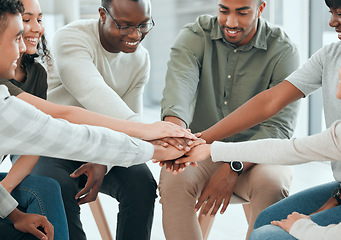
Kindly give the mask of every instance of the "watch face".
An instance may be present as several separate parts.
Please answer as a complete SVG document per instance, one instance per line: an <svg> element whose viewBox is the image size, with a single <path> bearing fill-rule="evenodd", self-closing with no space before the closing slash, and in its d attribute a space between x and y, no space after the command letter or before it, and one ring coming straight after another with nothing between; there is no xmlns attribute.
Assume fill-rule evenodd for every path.
<svg viewBox="0 0 341 240"><path fill-rule="evenodd" d="M232 160L231 165L232 170L238 172L242 170L243 169L243 165L242 162L238 161L233 161Z"/></svg>

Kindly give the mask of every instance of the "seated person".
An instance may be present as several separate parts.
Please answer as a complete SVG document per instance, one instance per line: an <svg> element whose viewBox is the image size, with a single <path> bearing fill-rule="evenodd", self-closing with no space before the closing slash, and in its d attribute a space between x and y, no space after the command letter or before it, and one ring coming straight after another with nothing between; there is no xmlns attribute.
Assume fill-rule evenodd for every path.
<svg viewBox="0 0 341 240"><path fill-rule="evenodd" d="M333 123L341 119L340 102L341 95L339 89L335 98L335 87L339 84L340 89L339 77L336 73L341 65L341 41L329 44L318 51L302 66L284 81L276 86L257 95L223 119L220 124L225 128L214 125L210 132L218 138L222 136L230 135L251 127L273 116L290 103L307 96L316 90L322 88L323 95L325 119L328 130L320 136L316 142L311 143L309 139L308 145L303 144L303 148L297 149L288 142L282 144L289 147L289 153L285 152L281 154L274 148L266 146L267 152L258 150L247 155L248 148L230 150L226 157L232 160L246 160L245 157L251 157L246 161L262 161L262 158L256 159L259 154L263 157L276 155L275 159L285 157L289 164L292 158L298 158L302 161L321 160L332 160L332 170L336 181L305 191L280 202L263 211L259 216L255 224L255 229L250 239L294 239L288 233L274 226L268 226L272 221L284 219L295 210L306 215L314 213L311 218L316 224L329 227L314 227L314 231L306 231L305 227L299 230L302 225L308 226L315 225L302 219L292 229L285 224L302 216L295 214L286 221L273 223L282 226L299 239L336 239L336 237L325 237L332 225L341 222L341 208L338 201L331 196L334 189L336 199L341 180L341 162L335 161L340 159L338 132L340 123ZM341 19L339 15L341 11L341 0L325 0L326 5L330 8L331 18L329 23L338 33L338 38L341 40L340 28L341 24ZM199 208L207 198L205 194L198 202ZM207 213L212 204L210 199L203 213ZM329 232L333 234L338 231L339 226ZM319 233L315 232L318 228L323 230ZM297 143L305 143L305 139ZM288 154L293 150L293 156ZM306 154L299 154L303 150ZM303 198L303 201L295 201Z"/></svg>
<svg viewBox="0 0 341 240"><path fill-rule="evenodd" d="M71 158L78 160L85 159L89 161L109 165L128 166L141 163L150 159L154 153L151 145L138 139L133 139L121 133L114 132L104 128L72 125L65 121L55 120L20 100L9 96L5 86L0 85L0 116L1 120L0 131L0 155L12 153L17 154L40 154L48 156ZM13 222L18 231L8 226L8 222L2 220L0 224L0 239L32 239L33 235L41 239L53 239L53 227L45 217L29 213L24 213L15 208L18 204L8 193L12 192L15 197L19 189L14 189L13 181L18 183L20 187L24 186L40 190L41 184L37 186L31 186L38 181L42 181L42 177L27 177L21 184L18 179L25 177L29 172L33 162L26 163L24 158L12 167L8 175L1 183L0 188L0 218L7 218ZM22 40L23 29L21 15L24 7L16 0L0 0L0 50L4 57L0 64L0 79L7 78L13 78L17 64L19 54L26 50ZM49 195L55 201L49 202L50 206L44 206L50 216L58 212L60 225L66 227L56 234L55 239L68 239L68 235L63 206L60 200L60 189L53 180L48 181L44 179L44 192L40 192L39 197L46 194L46 188L56 189L55 193ZM164 148L160 146L155 146L154 157L161 158L176 157L184 153L173 148ZM159 137L163 137L164 133L171 130L179 137L189 134L175 126L167 125L171 127L158 133ZM27 204L23 206L28 212L32 212L38 199L34 197L32 204L27 205L28 198L20 195L21 199ZM135 126L131 124L135 129L126 129L139 135L147 125L142 123ZM116 123L124 128L129 125L127 121L118 121ZM91 118L91 113L86 111L80 111L86 118L88 113ZM46 234L36 229L41 226ZM102 115L96 114L92 117L97 117L101 119ZM109 119L115 126L115 119ZM147 135L154 135L152 130ZM50 212L52 207L54 208L54 212ZM11 86L14 91L19 91ZM160 125L160 130L165 127ZM32 233L27 235L22 232ZM29 169L21 169L27 166Z"/></svg>

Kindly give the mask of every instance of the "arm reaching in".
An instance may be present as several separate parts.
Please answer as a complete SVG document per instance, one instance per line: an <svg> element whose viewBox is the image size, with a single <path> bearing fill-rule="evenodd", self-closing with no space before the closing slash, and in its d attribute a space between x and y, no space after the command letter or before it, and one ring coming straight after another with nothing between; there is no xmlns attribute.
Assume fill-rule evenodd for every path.
<svg viewBox="0 0 341 240"><path fill-rule="evenodd" d="M17 96L18 98L27 102L34 106L43 112L50 115L55 118L59 118L64 119L72 123L105 127L117 131L122 132L130 136L139 138L145 140L151 140L169 137L185 138L193 140L197 138L187 130L172 123L168 122L158 122L150 124L147 124L119 119L92 112L82 108L71 106L67 106L55 104L34 96L28 93L24 92Z"/></svg>
<svg viewBox="0 0 341 240"><path fill-rule="evenodd" d="M5 178L1 181L2 186L10 193L11 193L14 188L27 176L28 176L33 169L37 162L40 156L22 155L17 160L13 165L12 167Z"/></svg>

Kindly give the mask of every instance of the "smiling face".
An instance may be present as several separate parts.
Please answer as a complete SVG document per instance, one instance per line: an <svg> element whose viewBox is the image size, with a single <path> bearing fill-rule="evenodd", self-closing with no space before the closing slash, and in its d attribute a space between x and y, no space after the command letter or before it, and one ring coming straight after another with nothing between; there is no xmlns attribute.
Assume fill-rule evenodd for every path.
<svg viewBox="0 0 341 240"><path fill-rule="evenodd" d="M329 23L330 27L335 28L335 30L338 34L338 37L341 41L341 8L335 8L337 9L331 8L330 7L331 17Z"/></svg>
<svg viewBox="0 0 341 240"><path fill-rule="evenodd" d="M138 26L142 24L145 24L151 21L151 7L150 0L142 0L138 1L128 0L112 0L107 9L108 13L102 8L99 9L100 16L99 31L101 43L106 50L110 52L121 52L130 53L135 52L140 43L148 33L141 34L136 28L132 33L126 35L121 35L119 30L113 20L120 26ZM110 14L113 19L108 15Z"/></svg>
<svg viewBox="0 0 341 240"><path fill-rule="evenodd" d="M223 33L226 40L231 43L237 46L248 44L251 40L257 31L258 19L263 11L265 7L265 3L263 1L260 6L258 0L218 0L218 20L220 28Z"/></svg>
<svg viewBox="0 0 341 240"><path fill-rule="evenodd" d="M22 15L22 19L24 27L24 31L23 38L25 44L27 48L26 53L29 54L35 54L37 50L37 46L41 37L44 33L44 28L42 24L42 19L43 15L38 0L22 0L21 2L23 3L25 10L23 14Z"/></svg>
<svg viewBox="0 0 341 240"><path fill-rule="evenodd" d="M10 79L14 77L15 73L15 69L17 68L17 61L21 53L25 51L26 49L21 36L23 32L23 28L22 19L20 14L15 15L11 14L7 14L7 18L8 24L6 28L0 37L0 50L1 54L0 63L0 78L6 79Z"/></svg>

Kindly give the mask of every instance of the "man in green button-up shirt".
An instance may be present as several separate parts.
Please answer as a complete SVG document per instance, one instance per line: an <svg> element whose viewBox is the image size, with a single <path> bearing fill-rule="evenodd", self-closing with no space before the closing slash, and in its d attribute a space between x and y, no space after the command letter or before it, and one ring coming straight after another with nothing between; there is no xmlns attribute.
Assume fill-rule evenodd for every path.
<svg viewBox="0 0 341 240"><path fill-rule="evenodd" d="M282 30L271 25L260 17L266 4L261 0L218 0L218 17L200 16L195 23L186 25L179 34L172 48L166 79L166 85L162 102L162 120L171 121L184 127L189 127L194 132L203 132L202 137L210 143L216 140L235 141L242 141L266 138L290 138L293 132L296 119L297 104L292 104L270 119L241 133L236 129L231 132L224 132L225 127L219 121L229 114L255 95L280 83L299 66L299 58L297 49ZM160 193L163 206L163 222L165 235L167 240L195 239L203 239L195 212L192 208L199 209L205 200L209 198L208 204L203 211L204 215L208 212L208 208L214 205L212 216L216 213L223 203L221 214L225 211L233 193L251 203L244 207L249 225L247 238L252 230L254 222L261 211L268 206L287 196L291 182L292 174L290 168L282 166L275 166L255 165L245 162L243 172L239 175L233 171L228 163L214 163L209 159L199 164L198 168L187 168L185 172L174 176L163 168L160 177ZM248 121L247 115L240 121ZM209 129L215 124L215 131ZM222 131L216 131L218 125ZM204 238L208 232L203 231Z"/></svg>

